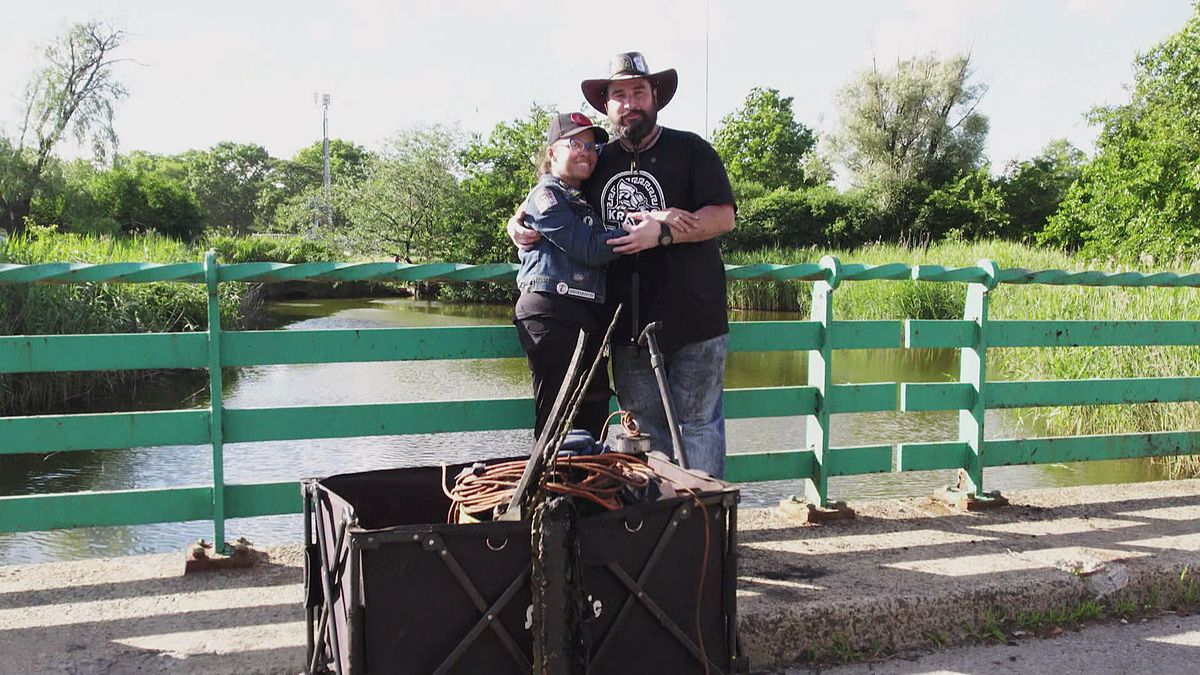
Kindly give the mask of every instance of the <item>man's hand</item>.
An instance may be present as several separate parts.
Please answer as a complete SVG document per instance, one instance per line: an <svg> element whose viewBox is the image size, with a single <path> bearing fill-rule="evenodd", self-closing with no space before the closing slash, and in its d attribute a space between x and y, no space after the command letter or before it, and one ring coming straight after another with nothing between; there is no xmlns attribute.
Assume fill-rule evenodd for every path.
<svg viewBox="0 0 1200 675"><path fill-rule="evenodd" d="M735 217L735 210L732 204L710 205L702 207L695 212L696 221L694 229L686 231L672 227L674 236L673 244L689 243L705 241L718 237L733 230Z"/></svg>
<svg viewBox="0 0 1200 675"><path fill-rule="evenodd" d="M699 223L699 217L692 212L672 207L664 210L651 211L650 215L656 219L667 224L676 236L694 233L698 231Z"/></svg>
<svg viewBox="0 0 1200 675"><path fill-rule="evenodd" d="M541 234L534 229L525 227L522 223L524 217L526 213L522 205L508 221L506 225L506 230L508 235L518 249L522 251L528 251L533 249L541 238Z"/></svg>
<svg viewBox="0 0 1200 675"><path fill-rule="evenodd" d="M657 247L663 221L657 219L651 213L637 212L628 214L628 217L635 221L633 225L624 225L630 234L607 241L616 253L626 255Z"/></svg>

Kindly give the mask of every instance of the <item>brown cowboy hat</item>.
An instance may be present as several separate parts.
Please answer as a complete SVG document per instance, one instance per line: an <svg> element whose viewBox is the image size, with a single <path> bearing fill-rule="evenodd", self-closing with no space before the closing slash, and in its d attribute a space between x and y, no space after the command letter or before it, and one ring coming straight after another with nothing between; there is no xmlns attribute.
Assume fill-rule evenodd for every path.
<svg viewBox="0 0 1200 675"><path fill-rule="evenodd" d="M580 85L586 101L598 111L606 111L607 88L611 81L645 78L656 91L657 107L660 111L668 104L675 94L678 84L678 76L675 69L670 69L656 73L650 73L643 55L639 52L628 52L615 55L610 62L610 74L608 78L584 80Z"/></svg>

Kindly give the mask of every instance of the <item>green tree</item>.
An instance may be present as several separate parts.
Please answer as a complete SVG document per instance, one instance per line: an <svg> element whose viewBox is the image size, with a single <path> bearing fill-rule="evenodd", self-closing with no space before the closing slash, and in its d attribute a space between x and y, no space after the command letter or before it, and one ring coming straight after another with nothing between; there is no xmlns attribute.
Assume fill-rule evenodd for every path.
<svg viewBox="0 0 1200 675"><path fill-rule="evenodd" d="M957 180L941 187L931 193L920 207L911 232L917 241L932 241L940 239L949 234L968 240L1002 237L1009 230L1010 217L1005 208L1004 197L998 185L992 181L988 169L983 166L964 175Z"/></svg>
<svg viewBox="0 0 1200 675"><path fill-rule="evenodd" d="M331 175L334 180L347 180L355 182L365 177L370 162L373 157L371 152L364 147L349 141L338 139L330 139L330 161ZM318 141L313 144L298 151L289 162L294 172L303 174L308 181L320 184L323 179L323 151L322 142Z"/></svg>
<svg viewBox="0 0 1200 675"><path fill-rule="evenodd" d="M114 234L120 229L116 223L100 223L102 216L89 191L90 185L98 170L89 160L80 159L72 162L54 162L50 170L44 175L42 187L36 192L31 202L27 224L42 226L57 226L62 230L81 231Z"/></svg>
<svg viewBox="0 0 1200 675"><path fill-rule="evenodd" d="M202 214L194 196L179 177L171 173L173 163L168 159L145 153L140 153L129 159L118 157L110 169L96 169L90 162L79 160L66 165L53 178L53 189L42 190L32 203L30 221L42 225L56 224L73 231L107 234L142 232L150 230L179 239L192 239L203 230Z"/></svg>
<svg viewBox="0 0 1200 675"><path fill-rule="evenodd" d="M986 85L971 82L970 58L964 55L943 59L930 55L899 62L893 71L881 71L876 67L861 74L840 93L840 130L833 138L834 144L857 184L866 184L884 178L894 177L926 181L936 188L979 166L988 128L987 118L975 110L986 91Z"/></svg>
<svg viewBox="0 0 1200 675"><path fill-rule="evenodd" d="M315 211L324 203L323 186L323 146L319 141L299 151L289 160L272 160L257 206L257 228L263 230L306 231L312 223ZM330 139L331 183L335 186L352 186L363 180L370 169L374 155L364 147L342 139ZM333 221L338 227L345 224L345 216L337 207L335 199Z"/></svg>
<svg viewBox="0 0 1200 675"><path fill-rule="evenodd" d="M873 198L885 220L887 233L892 237L903 236L912 227L920 207L934 191L981 167L989 120L976 110L987 88L981 83L973 83L969 56L962 55L946 59L931 55L900 61L894 70L882 71L876 66L862 73L840 92L840 130L830 139L835 153L851 174L852 182Z"/></svg>
<svg viewBox="0 0 1200 675"><path fill-rule="evenodd" d="M345 237L352 249L369 254L398 255L407 262L458 259L467 244L463 226L463 205L457 178L458 156L463 140L459 132L442 127L434 126L402 132L388 142L382 154L368 163L362 179L345 178L336 202L347 218Z"/></svg>
<svg viewBox="0 0 1200 675"><path fill-rule="evenodd" d="M255 224L260 193L266 188L271 159L265 148L259 145L222 142L207 150L186 152L181 158L185 170L187 186L195 195L209 224L215 227L242 233L249 232Z"/></svg>
<svg viewBox="0 0 1200 675"><path fill-rule="evenodd" d="M739 202L738 224L734 231L722 238L722 245L732 250L752 250L775 246L792 247L806 247L826 244L826 230L837 220L846 216L848 211L846 202L833 186L822 186L792 190L781 188Z"/></svg>
<svg viewBox="0 0 1200 675"><path fill-rule="evenodd" d="M1086 159L1083 152L1064 139L1058 139L1049 143L1038 156L1027 160L1011 162L997 182L1004 199L1004 210L1009 214L1010 226L998 236L1008 239L1030 241L1045 227L1050 217L1057 211L1069 188L1081 175L1081 168Z"/></svg>
<svg viewBox="0 0 1200 675"><path fill-rule="evenodd" d="M467 243L461 253L465 259L477 262L499 262L516 260L516 252L504 231L504 225L535 183L538 175L535 162L543 144L549 119L553 111L549 108L534 104L526 117L497 124L486 138L474 138L459 157L465 176L461 184L466 216L462 224Z"/></svg>
<svg viewBox="0 0 1200 675"><path fill-rule="evenodd" d="M782 97L777 89L755 87L750 91L741 107L723 118L714 135L714 147L721 157L732 180L758 183L768 190L783 188L794 190L812 182L807 180L805 169L806 155L812 151L816 141L813 130L795 120L792 107L793 97Z"/></svg>
<svg viewBox="0 0 1200 675"><path fill-rule="evenodd" d="M1183 28L1135 60L1135 78L1129 103L1093 110L1089 119L1101 127L1096 153L1037 240L1042 243L1081 249L1087 254L1131 261L1147 254L1158 257L1195 256L1200 245L1200 2Z"/></svg>
<svg viewBox="0 0 1200 675"><path fill-rule="evenodd" d="M112 123L115 105L126 96L126 91L115 75L113 53L124 41L125 33L96 21L72 24L63 35L53 40L42 49L43 64L35 73L26 88L19 134L15 142L7 139L0 143L0 226L14 231L22 229L34 198L54 160L53 151L68 135L81 144L89 143L100 160L118 143Z"/></svg>
<svg viewBox="0 0 1200 675"><path fill-rule="evenodd" d="M194 196L182 182L156 172L132 170L118 163L114 168L95 174L88 190L99 212L106 218L118 224L123 232L139 232L151 230L179 239L192 239L203 231L203 222L200 208Z"/></svg>

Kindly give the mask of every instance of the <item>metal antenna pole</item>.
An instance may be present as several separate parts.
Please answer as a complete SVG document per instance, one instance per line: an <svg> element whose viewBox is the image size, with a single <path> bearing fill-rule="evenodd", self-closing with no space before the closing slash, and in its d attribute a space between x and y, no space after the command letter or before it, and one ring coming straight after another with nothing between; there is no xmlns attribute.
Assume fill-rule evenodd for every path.
<svg viewBox="0 0 1200 675"><path fill-rule="evenodd" d="M322 95L323 119L323 141L322 145L323 155L323 185L324 207L327 227L332 226L330 151L330 146L328 132L328 113L331 100L330 94L326 93Z"/></svg>
<svg viewBox="0 0 1200 675"><path fill-rule="evenodd" d="M706 0L706 23L705 46L705 137L711 139L709 127L709 56L710 12L711 0Z"/></svg>

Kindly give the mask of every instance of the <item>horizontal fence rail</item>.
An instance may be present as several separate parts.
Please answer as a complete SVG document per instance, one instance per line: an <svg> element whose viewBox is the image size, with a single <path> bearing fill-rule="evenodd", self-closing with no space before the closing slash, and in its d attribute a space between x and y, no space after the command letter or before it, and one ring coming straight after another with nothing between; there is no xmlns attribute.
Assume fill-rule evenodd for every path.
<svg viewBox="0 0 1200 675"><path fill-rule="evenodd" d="M971 267L844 264L829 256L818 263L726 266L727 279L814 282L811 320L731 323L730 352L804 351L809 354L808 385L726 390L724 407L729 418L804 417L807 425L806 448L728 456L726 477L733 481L804 480L811 499L827 504L829 477L898 471L964 470L964 494L982 499L984 467L1200 453L1200 432L1186 431L1049 438L984 440L985 414L989 409L1192 401L1200 400L1200 377L1003 382L986 381L987 350L1020 347L1200 345L1200 321L1017 321L988 319L989 296L1000 284L1040 284L1053 286L1200 287L1200 274L1075 272L1059 270L1000 269L988 260ZM296 481L227 485L223 478L223 445L230 443L531 428L534 408L528 398L257 408L224 408L221 369L265 365L523 357L513 326L307 330L224 331L220 325L216 291L221 283L337 282L360 281L506 282L515 278L515 264L255 263L219 265L211 251L201 263L150 263L0 265L0 285L177 282L207 285L210 326L196 333L0 336L0 374L182 368L209 371L211 404L203 409L0 418L0 455L176 445L211 446L213 485L0 497L0 533L79 527L213 520L215 541L224 542L225 519L301 512ZM833 319L833 298L841 282L909 280L967 284L966 309L962 320L841 321ZM958 382L834 384L831 379L831 354L845 349L959 349L960 371ZM853 447L831 447L832 414L877 412L959 411L959 438L941 442Z"/></svg>

